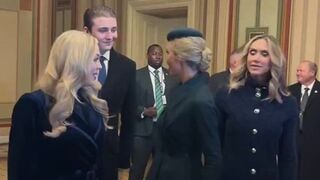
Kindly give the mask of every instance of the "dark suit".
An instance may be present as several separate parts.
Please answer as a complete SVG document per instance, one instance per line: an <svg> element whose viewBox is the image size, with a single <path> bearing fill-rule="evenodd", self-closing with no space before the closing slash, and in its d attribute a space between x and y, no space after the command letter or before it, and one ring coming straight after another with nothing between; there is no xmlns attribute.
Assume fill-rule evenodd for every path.
<svg viewBox="0 0 320 180"><path fill-rule="evenodd" d="M136 93L137 103L136 120L134 123L134 129L133 133L134 137L133 143L132 158L132 165L130 171L130 180L142 180L144 175L145 170L147 163L152 151L154 151L156 144L155 145L156 133L154 130L156 124L153 120L153 118L145 116L142 118L141 114L142 114L145 108L151 107L155 104L154 93L153 89L152 82L149 71L148 66L137 70L136 79ZM168 74L168 69L162 68L164 76L165 89L164 93L166 97L176 83Z"/></svg>
<svg viewBox="0 0 320 180"><path fill-rule="evenodd" d="M275 101L264 100L268 95L268 87L260 85L253 80L248 80L244 86L230 92L228 88L220 89L216 95L216 103L220 113L220 128L222 143L223 161L222 176L221 180L294 180L296 176L296 167L297 163L296 150L296 129L298 121L298 106L294 97L282 96L283 103L279 103Z"/></svg>
<svg viewBox="0 0 320 180"><path fill-rule="evenodd" d="M104 171L104 179L111 180L118 180L118 168L130 168L130 153L132 138L132 122L134 122L136 105L135 100L135 82L136 66L135 62L123 55L117 52L113 49L110 50L110 58L108 66L108 72L107 77L100 90L99 97L105 99L108 103L110 119L109 120L108 125L115 128L107 131L105 144L106 146L103 159ZM118 135L118 128L120 116L121 115L120 137Z"/></svg>
<svg viewBox="0 0 320 180"><path fill-rule="evenodd" d="M306 105L305 111L303 113L303 131L298 133L299 167L299 180L319 180L320 178L319 164L320 160L320 108L320 81L316 80L311 91L310 90L310 95ZM297 83L290 86L289 85L289 89L293 96L295 96L298 102L300 102L301 96L301 84Z"/></svg>
<svg viewBox="0 0 320 180"><path fill-rule="evenodd" d="M216 93L219 89L223 87L227 87L229 83L230 75L230 70L225 70L227 71L223 71L212 75L209 80L209 87L212 93L212 94L216 94Z"/></svg>
<svg viewBox="0 0 320 180"><path fill-rule="evenodd" d="M213 180L217 179L221 159L220 144L218 133L218 123L216 117L215 105L211 94L208 88L206 78L203 74L199 74L194 77L183 84L178 85L177 87L173 89L168 99L168 103L164 112L159 119L159 128L161 132L161 152L156 155L147 179L152 180L196 180L209 179ZM203 166L201 159L202 155L204 155L205 162Z"/></svg>
<svg viewBox="0 0 320 180"><path fill-rule="evenodd" d="M97 172L100 167L98 161L101 157L103 148L103 141L105 130L103 120L101 115L95 111L88 101L82 95L78 96L82 103L75 101L73 113L65 120L73 124L67 126L67 130L58 137L54 138L46 137L42 132L51 130L48 117L49 111L53 105L53 99L39 90L34 92L25 94L19 99L14 108L12 118L12 123L10 135L8 158L8 180L82 180L88 177L97 178Z"/></svg>

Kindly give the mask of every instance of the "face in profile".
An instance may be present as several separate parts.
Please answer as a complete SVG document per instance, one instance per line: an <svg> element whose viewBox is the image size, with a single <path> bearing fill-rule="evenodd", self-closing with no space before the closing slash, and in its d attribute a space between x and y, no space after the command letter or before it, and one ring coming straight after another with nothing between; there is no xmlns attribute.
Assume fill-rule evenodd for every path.
<svg viewBox="0 0 320 180"><path fill-rule="evenodd" d="M167 63L169 67L169 71L170 75L176 75L180 73L181 71L181 61L178 60L175 54L172 49L172 44L168 43L167 48L166 46L167 59Z"/></svg>
<svg viewBox="0 0 320 180"><path fill-rule="evenodd" d="M97 80L99 73L99 71L101 68L102 67L100 62L99 59L100 55L99 52L99 48L97 44L95 50L93 57L89 60L89 80L92 81Z"/></svg>
<svg viewBox="0 0 320 180"><path fill-rule="evenodd" d="M240 66L241 58L241 54L239 53L234 53L236 54L232 54L230 57L229 64L230 62L230 67L231 71L235 71L236 68Z"/></svg>
<svg viewBox="0 0 320 180"><path fill-rule="evenodd" d="M149 51L147 55L148 57L148 64L152 67L156 69L157 69L162 66L163 58L163 52L162 48L158 46L153 46L155 47L152 47Z"/></svg>
<svg viewBox="0 0 320 180"><path fill-rule="evenodd" d="M268 45L266 40L262 39L257 39L259 40L254 41L249 48L248 52L247 61L247 67L249 72L251 76L252 77L259 80L264 80L269 76L269 72L271 68L271 61L270 54L268 50Z"/></svg>
<svg viewBox="0 0 320 180"><path fill-rule="evenodd" d="M91 29L91 31L92 35L98 39L99 45L100 53L103 54L107 51L108 51L113 47L114 43L117 38L117 23L116 18L112 17L97 17L92 20L93 21L93 25Z"/></svg>
<svg viewBox="0 0 320 180"><path fill-rule="evenodd" d="M308 63L306 62L301 63L299 66L298 66L296 74L297 78L297 81L302 84L304 85L308 85L308 84L312 83L315 77L314 73L311 69Z"/></svg>

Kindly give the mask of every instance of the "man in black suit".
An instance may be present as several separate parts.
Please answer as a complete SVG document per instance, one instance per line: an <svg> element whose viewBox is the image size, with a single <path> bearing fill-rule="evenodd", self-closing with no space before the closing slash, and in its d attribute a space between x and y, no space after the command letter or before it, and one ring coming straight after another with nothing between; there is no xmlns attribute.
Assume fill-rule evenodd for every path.
<svg viewBox="0 0 320 180"><path fill-rule="evenodd" d="M301 62L297 69L297 80L298 82L290 86L289 85L289 90L296 98L299 103L300 101L300 121L298 137L298 153L299 161L298 180L319 180L320 178L319 164L320 160L320 108L320 82L316 79L317 71L317 65L313 62L305 60Z"/></svg>
<svg viewBox="0 0 320 180"><path fill-rule="evenodd" d="M144 176L146 166L152 152L153 156L155 153L157 139L156 137L157 133L156 132L157 118L160 115L159 108L156 103L157 95L156 90L157 81L161 88L161 92L162 104L166 106L166 95L168 94L175 84L175 82L168 74L168 70L162 66L163 60L163 51L160 45L156 44L153 44L148 47L147 53L148 65L138 70L136 76L136 94L138 107L136 113L136 121L134 122L132 158L132 164L129 175L129 180L142 180Z"/></svg>
<svg viewBox="0 0 320 180"><path fill-rule="evenodd" d="M224 87L228 86L230 75L235 69L239 66L240 62L242 56L241 55L242 49L235 49L231 54L229 58L229 69L212 75L209 80L209 87L213 95L214 94L222 87Z"/></svg>
<svg viewBox="0 0 320 180"><path fill-rule="evenodd" d="M132 123L134 119L136 106L135 97L135 83L136 65L134 61L114 50L113 45L117 37L117 22L115 13L111 8L103 6L98 6L91 9L87 9L84 15L84 30L91 34L97 38L101 56L100 60L101 62L102 68L99 73L99 80L102 85L99 96L107 101L109 109L109 115L108 128L105 137L105 147L104 155L102 159L103 168L102 171L105 180L118 180L118 168L130 168L130 153L132 138ZM118 129L120 116L121 118L120 132Z"/></svg>

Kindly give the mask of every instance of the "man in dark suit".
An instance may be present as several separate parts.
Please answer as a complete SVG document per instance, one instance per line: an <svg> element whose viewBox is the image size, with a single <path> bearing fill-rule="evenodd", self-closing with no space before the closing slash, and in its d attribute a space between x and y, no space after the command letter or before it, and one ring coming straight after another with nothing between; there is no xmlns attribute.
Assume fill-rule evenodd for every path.
<svg viewBox="0 0 320 180"><path fill-rule="evenodd" d="M299 161L298 180L319 180L320 178L319 164L320 160L320 109L319 111L320 103L320 82L316 79L317 71L317 65L313 62L305 60L301 62L297 69L297 80L298 82L290 86L289 85L289 90L296 98L299 103L300 101L300 121L298 137L298 153Z"/></svg>
<svg viewBox="0 0 320 180"><path fill-rule="evenodd" d="M229 69L212 75L209 80L209 87L213 95L214 94L222 87L226 87L227 86L229 82L230 74L239 66L240 62L242 56L241 55L242 49L238 48L240 49L235 49L231 54L229 58Z"/></svg>
<svg viewBox="0 0 320 180"><path fill-rule="evenodd" d="M98 43L100 51L101 57L100 59L102 68L99 73L99 80L102 85L99 96L107 101L109 109L109 119L108 124L109 128L106 132L105 139L105 147L104 156L102 160L103 168L104 180L118 180L118 168L130 168L130 153L132 138L132 123L134 119L136 106L135 97L135 83L136 65L134 61L121 54L114 50L113 45L117 37L117 22L115 13L111 8L103 6L98 6L91 9L87 9L84 15L84 29L98 39ZM121 118L120 132L118 129L120 116Z"/></svg>
<svg viewBox="0 0 320 180"><path fill-rule="evenodd" d="M153 44L148 47L147 53L148 65L138 70L136 76L136 94L138 107L136 113L136 121L134 122L132 158L132 164L129 175L129 180L142 180L144 176L146 166L152 152L153 156L155 153L157 138L156 137L157 133L156 132L157 118L160 114L161 110L157 104L156 100L157 98L157 82L161 86L160 93L163 105L166 105L166 96L170 91L175 84L175 81L168 74L168 70L162 66L163 60L163 51L160 45L156 44Z"/></svg>

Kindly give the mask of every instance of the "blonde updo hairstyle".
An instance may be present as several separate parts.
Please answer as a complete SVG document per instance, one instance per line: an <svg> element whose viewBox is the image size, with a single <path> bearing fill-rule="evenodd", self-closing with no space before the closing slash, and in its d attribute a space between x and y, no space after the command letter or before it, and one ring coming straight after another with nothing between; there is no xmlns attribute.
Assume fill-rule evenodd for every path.
<svg viewBox="0 0 320 180"><path fill-rule="evenodd" d="M207 47L206 46L206 41L201 37L185 37L181 38L175 39L174 40L167 42L172 45L172 49L174 53L178 58L176 58L185 61L192 69L204 72L205 71L209 68L211 59L212 57L212 51Z"/></svg>

